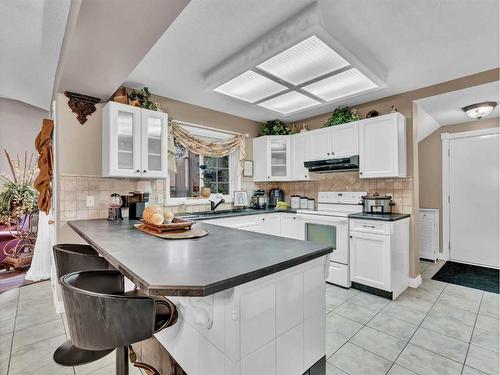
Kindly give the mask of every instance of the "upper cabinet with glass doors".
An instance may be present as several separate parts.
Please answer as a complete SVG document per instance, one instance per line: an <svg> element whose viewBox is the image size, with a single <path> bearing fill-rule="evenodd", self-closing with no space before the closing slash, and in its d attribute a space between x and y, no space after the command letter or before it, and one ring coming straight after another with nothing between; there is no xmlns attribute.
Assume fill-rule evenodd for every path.
<svg viewBox="0 0 500 375"><path fill-rule="evenodd" d="M290 179L291 168L290 167L290 153L291 145L289 136L264 136L253 139L253 150L255 170L254 175L254 181L285 181Z"/></svg>
<svg viewBox="0 0 500 375"><path fill-rule="evenodd" d="M167 133L167 114L109 101L104 107L103 112L102 137L102 175L108 177L166 178L168 173L167 166L167 146L168 142Z"/></svg>

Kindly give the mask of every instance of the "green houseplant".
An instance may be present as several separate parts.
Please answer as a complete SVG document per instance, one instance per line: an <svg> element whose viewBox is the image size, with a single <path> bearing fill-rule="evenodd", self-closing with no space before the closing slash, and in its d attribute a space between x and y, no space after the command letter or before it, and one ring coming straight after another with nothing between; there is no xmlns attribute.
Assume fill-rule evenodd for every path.
<svg viewBox="0 0 500 375"><path fill-rule="evenodd" d="M354 121L359 120L359 116L356 110L351 108L347 107L340 107L336 108L323 127L328 127L337 125Z"/></svg>
<svg viewBox="0 0 500 375"><path fill-rule="evenodd" d="M27 158L25 153L24 165L19 160L19 156L16 161L12 159L8 153L4 150L6 156L10 167L11 176L0 174L0 180L3 184L0 187L0 222L9 223L19 219L25 215L30 215L38 212L38 192L34 189L33 184L36 172L35 165L32 166L32 159L27 164Z"/></svg>
<svg viewBox="0 0 500 375"><path fill-rule="evenodd" d="M131 93L128 96L131 103L133 105L139 106L139 107L152 110L158 110L157 105L150 100L151 96L148 87L145 87L139 90L133 89Z"/></svg>
<svg viewBox="0 0 500 375"><path fill-rule="evenodd" d="M284 124L282 121L278 120L271 120L273 121L268 121L265 123L261 125L260 135L262 136L273 135L287 135L291 133L291 130L288 125Z"/></svg>

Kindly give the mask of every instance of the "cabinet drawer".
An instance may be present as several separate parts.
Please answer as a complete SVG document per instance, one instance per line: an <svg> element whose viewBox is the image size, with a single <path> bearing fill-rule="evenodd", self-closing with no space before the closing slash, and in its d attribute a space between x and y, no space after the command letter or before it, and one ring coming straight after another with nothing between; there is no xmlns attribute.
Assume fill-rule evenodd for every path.
<svg viewBox="0 0 500 375"><path fill-rule="evenodd" d="M391 231L391 223L387 222L380 221L374 220L350 220L350 231L373 233L379 234L390 235Z"/></svg>

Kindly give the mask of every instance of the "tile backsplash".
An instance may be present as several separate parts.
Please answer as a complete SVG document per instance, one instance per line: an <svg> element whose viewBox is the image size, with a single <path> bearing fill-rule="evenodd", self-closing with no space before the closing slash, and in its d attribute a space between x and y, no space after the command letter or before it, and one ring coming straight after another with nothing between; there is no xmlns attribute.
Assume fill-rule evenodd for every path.
<svg viewBox="0 0 500 375"><path fill-rule="evenodd" d="M284 190L286 201L290 203L290 195L303 195L317 199L318 191L366 191L371 195L377 191L380 195L388 194L393 197L394 206L392 212L412 214L412 206L413 177L399 178L390 178L360 179L358 172L343 172L341 173L336 173L316 174L317 179L313 181L295 182L249 182L242 184L242 188L251 194L251 190L258 188L263 189L267 191L271 188L280 188Z"/></svg>

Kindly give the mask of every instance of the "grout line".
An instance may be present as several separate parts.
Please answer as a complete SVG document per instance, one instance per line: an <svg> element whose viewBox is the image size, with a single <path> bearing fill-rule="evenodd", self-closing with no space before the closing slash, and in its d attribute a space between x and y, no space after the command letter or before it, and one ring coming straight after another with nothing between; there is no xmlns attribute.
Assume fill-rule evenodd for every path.
<svg viewBox="0 0 500 375"><path fill-rule="evenodd" d="M463 374L463 372L470 348L471 344L472 344L472 340L476 326L477 321L479 314L480 308L484 295L484 290L483 293L481 296L481 300L480 300L478 312L476 313L476 317L471 335L470 341L469 341L466 353L464 360L464 366L463 366L461 374Z"/></svg>
<svg viewBox="0 0 500 375"><path fill-rule="evenodd" d="M21 291L19 287L16 303L16 310L14 320L14 324L12 334L11 342L9 350L9 355L7 369L7 375L10 373L11 360L12 354L13 343L15 334L15 330L17 321L17 316L19 304L19 302Z"/></svg>

